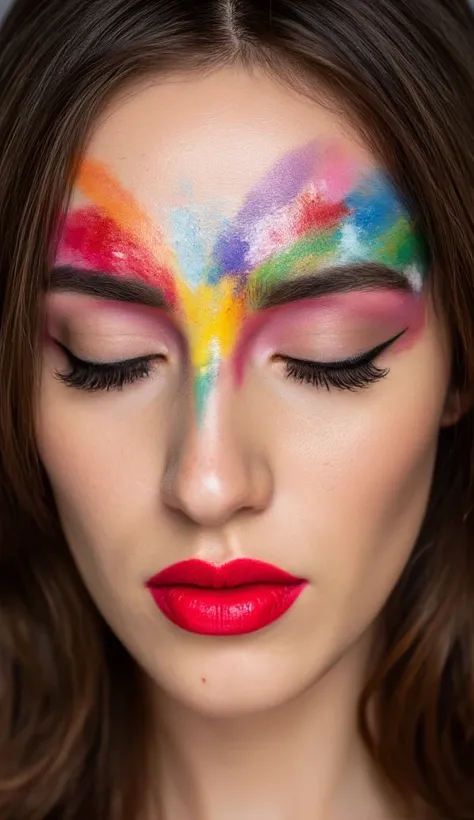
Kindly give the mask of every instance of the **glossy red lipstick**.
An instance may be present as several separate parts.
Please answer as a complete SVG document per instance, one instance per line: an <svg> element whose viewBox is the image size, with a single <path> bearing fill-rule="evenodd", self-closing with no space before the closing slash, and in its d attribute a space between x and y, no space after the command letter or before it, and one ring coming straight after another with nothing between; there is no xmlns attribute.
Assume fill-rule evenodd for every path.
<svg viewBox="0 0 474 820"><path fill-rule="evenodd" d="M196 559L191 559L170 566L148 580L146 584L161 612L172 622L184 630L204 635L225 636L244 634L259 630L280 618L292 605L307 584L306 580L294 576L272 565L257 560L239 559L220 565L212 564Z"/></svg>

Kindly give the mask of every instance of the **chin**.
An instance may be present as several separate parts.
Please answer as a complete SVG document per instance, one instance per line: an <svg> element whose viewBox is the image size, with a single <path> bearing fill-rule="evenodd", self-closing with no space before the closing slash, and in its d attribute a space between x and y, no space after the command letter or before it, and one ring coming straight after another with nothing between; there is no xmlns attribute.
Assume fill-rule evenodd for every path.
<svg viewBox="0 0 474 820"><path fill-rule="evenodd" d="M226 646L209 645L209 639L205 639L208 644L207 652L200 640L194 652L173 653L173 657L166 653L169 663L165 669L161 663L148 667L149 676L158 689L166 696L186 707L205 716L228 718L261 712L281 706L304 692L315 680L314 669L301 668L301 655L296 663L284 655L268 657L262 647L242 650L229 640L225 641Z"/></svg>
<svg viewBox="0 0 474 820"><path fill-rule="evenodd" d="M233 718L260 713L277 708L283 705L298 693L291 688L273 687L267 680L267 686L258 686L237 676L233 686L221 685L217 681L213 683L187 680L182 682L180 686L164 692L184 707L203 716L213 718Z"/></svg>

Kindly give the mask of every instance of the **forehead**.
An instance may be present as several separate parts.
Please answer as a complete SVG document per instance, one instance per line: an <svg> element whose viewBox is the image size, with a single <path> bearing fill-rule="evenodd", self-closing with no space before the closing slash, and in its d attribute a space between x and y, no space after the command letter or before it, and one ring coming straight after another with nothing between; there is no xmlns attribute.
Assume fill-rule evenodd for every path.
<svg viewBox="0 0 474 820"><path fill-rule="evenodd" d="M173 77L128 91L114 101L104 113L87 148L86 156L103 163L124 188L166 229L169 218L169 205L185 199L209 205L208 221L233 214L245 197L271 169L276 168L276 178L298 173L298 161L277 167L282 157L307 144L316 143L322 147L337 145L338 153L359 172L373 168L375 161L348 123L337 112L284 88L263 73L234 68L219 71L207 76ZM71 207L81 204L82 194L75 188ZM214 204L219 213L211 213Z"/></svg>

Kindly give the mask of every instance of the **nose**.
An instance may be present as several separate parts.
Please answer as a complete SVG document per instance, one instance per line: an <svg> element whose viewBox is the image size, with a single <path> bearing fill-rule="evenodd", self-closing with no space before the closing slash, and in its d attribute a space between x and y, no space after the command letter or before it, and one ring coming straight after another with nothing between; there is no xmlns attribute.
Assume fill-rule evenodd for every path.
<svg viewBox="0 0 474 820"><path fill-rule="evenodd" d="M195 412L191 412L177 424L179 428L174 437L174 444L169 455L162 482L162 496L165 504L203 527L220 527L236 514L243 511L262 512L269 503L274 489L270 466L260 450L258 442L252 441L252 421L230 388L222 385L215 387L208 403L204 417L198 424Z"/></svg>

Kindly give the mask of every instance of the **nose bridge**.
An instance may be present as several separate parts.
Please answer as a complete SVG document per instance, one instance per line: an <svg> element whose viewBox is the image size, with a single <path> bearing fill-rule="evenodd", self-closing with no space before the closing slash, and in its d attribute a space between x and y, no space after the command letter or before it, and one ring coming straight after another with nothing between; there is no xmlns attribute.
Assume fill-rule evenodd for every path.
<svg viewBox="0 0 474 820"><path fill-rule="evenodd" d="M163 492L165 503L183 512L187 517L204 526L217 526L224 523L236 512L243 509L261 510L269 501L272 483L269 469L245 432L247 422L244 417L239 417L239 396L231 388L226 380L218 377L214 383L201 414L197 417L195 404L176 423L179 429L175 430L175 444L167 465L163 481Z"/></svg>

